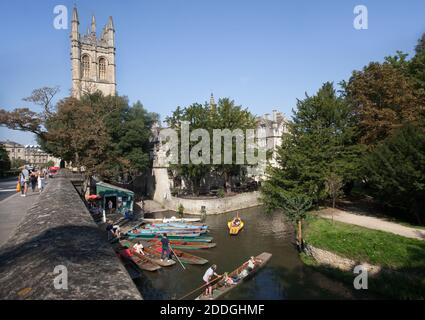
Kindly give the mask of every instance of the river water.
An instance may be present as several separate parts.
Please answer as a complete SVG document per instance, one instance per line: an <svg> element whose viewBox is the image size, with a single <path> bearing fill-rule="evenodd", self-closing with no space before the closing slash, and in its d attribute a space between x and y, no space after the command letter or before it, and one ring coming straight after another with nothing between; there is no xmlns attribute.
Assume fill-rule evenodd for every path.
<svg viewBox="0 0 425 320"><path fill-rule="evenodd" d="M214 237L213 241L217 244L216 248L200 250L188 250L188 252L208 259L209 263L203 266L191 265L185 265L186 271L179 264L153 272L144 271L141 278L134 281L145 299L179 299L191 291L203 285L202 277L207 268L214 263L218 266L217 273L230 272L253 255L257 255L263 252L269 252L273 254L269 263L252 278L243 283L222 298L227 299L244 299L248 300L261 299L344 299L371 298L364 290L360 292L338 281L313 270L302 263L293 244L293 229L290 223L286 222L282 213L266 214L260 206L239 211L241 217L245 223L244 229L235 237L228 234L227 222L236 214L232 213L208 216L205 223L209 225L210 232L208 235ZM177 213L168 212L154 215L157 217L169 217ZM192 299L197 295L192 295L186 299Z"/></svg>

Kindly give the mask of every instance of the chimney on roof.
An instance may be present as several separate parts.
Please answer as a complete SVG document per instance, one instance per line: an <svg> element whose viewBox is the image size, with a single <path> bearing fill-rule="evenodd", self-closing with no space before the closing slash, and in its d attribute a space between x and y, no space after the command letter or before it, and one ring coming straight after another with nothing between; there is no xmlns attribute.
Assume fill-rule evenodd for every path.
<svg viewBox="0 0 425 320"><path fill-rule="evenodd" d="M273 116L273 121L276 122L277 122L277 114L278 114L277 110L273 110L272 112Z"/></svg>

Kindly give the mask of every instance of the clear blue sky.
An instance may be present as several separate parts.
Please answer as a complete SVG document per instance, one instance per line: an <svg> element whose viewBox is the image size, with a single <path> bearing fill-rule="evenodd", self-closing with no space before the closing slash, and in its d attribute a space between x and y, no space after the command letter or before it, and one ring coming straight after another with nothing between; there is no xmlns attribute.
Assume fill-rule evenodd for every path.
<svg viewBox="0 0 425 320"><path fill-rule="evenodd" d="M127 95L132 103L139 99L148 110L158 112L164 119L177 105L186 106L193 102L207 102L212 91L216 97L230 97L256 114L265 114L276 108L289 115L298 98L303 98L305 92L312 94L326 81L338 82L349 77L353 69L359 69L371 61L382 61L383 57L399 50L412 54L418 38L425 30L425 0L400 1L392 0L323 0L319 1L247 0L131 0L121 1L67 0L41 1L8 0L0 3L0 107L7 109L25 106L34 107L21 100L37 87L60 85L62 97L68 95L71 84L69 30L57 30L53 28L54 6L60 4L68 6L70 22L74 2L78 7L81 33L89 27L91 14L95 13L99 31L107 21L109 15L113 15L116 31L117 53L117 80L119 94ZM354 7L359 4L367 5L369 13L369 30L357 30L353 29ZM34 143L33 135L0 128L0 141L7 138L22 143Z"/></svg>

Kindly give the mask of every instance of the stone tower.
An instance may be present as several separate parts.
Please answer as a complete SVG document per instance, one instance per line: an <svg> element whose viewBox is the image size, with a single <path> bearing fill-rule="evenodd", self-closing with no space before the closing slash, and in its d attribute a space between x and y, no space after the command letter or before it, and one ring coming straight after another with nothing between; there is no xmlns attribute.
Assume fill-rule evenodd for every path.
<svg viewBox="0 0 425 320"><path fill-rule="evenodd" d="M80 98L83 93L99 90L105 95L116 95L116 89L115 41L115 32L112 17L110 17L106 25L103 29L100 38L97 38L95 17L92 16L91 27L84 36L79 34L79 23L77 10L74 6L72 17L71 37L71 54L72 76L72 97Z"/></svg>

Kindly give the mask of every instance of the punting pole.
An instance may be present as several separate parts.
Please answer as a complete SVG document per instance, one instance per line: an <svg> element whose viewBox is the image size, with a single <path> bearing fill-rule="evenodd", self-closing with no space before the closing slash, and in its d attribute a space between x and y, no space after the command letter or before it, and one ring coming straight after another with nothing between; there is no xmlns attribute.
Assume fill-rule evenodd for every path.
<svg viewBox="0 0 425 320"><path fill-rule="evenodd" d="M211 284L213 282L223 277L223 275L221 275L217 277L209 282L198 288L197 288L194 290L190 292L184 296L178 299L179 300L181 300L186 297L201 289L206 286Z"/></svg>
<svg viewBox="0 0 425 320"><path fill-rule="evenodd" d="M171 243L168 244L175 257L176 257L178 261L183 268L185 271L186 269L178 257L175 253L171 245L169 244Z"/></svg>

